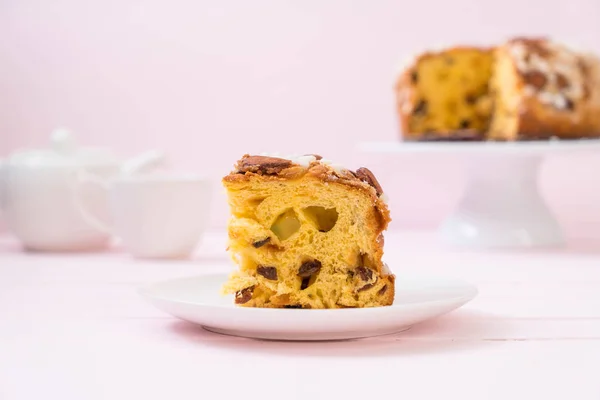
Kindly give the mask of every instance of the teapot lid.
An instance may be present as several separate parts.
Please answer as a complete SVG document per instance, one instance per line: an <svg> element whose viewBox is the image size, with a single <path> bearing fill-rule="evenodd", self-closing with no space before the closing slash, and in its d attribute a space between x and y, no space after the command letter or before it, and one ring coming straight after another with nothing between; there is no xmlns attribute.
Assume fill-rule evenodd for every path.
<svg viewBox="0 0 600 400"><path fill-rule="evenodd" d="M21 150L13 153L9 159L11 164L45 167L60 166L96 166L111 165L118 161L112 152L108 149L96 147L78 147L73 134L68 129L60 128L53 131L51 137L51 147L44 149L37 149Z"/></svg>

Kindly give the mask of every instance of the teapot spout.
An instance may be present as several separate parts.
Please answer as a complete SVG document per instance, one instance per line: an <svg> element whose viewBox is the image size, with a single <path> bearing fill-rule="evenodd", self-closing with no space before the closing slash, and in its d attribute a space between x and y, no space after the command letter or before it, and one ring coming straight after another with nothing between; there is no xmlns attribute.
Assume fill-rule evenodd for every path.
<svg viewBox="0 0 600 400"><path fill-rule="evenodd" d="M133 175L142 173L146 173L163 165L166 160L166 156L163 151L155 150L150 150L128 160L122 165L121 171L123 175Z"/></svg>

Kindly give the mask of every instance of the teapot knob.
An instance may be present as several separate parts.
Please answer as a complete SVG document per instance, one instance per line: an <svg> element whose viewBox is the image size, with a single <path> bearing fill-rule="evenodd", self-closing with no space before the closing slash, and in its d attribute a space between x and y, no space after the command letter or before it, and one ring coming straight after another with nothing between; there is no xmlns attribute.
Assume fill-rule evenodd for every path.
<svg viewBox="0 0 600 400"><path fill-rule="evenodd" d="M73 137L71 133L72 132L65 128L56 128L52 133L51 137L52 147L55 152L62 154L69 154L74 153L76 145Z"/></svg>

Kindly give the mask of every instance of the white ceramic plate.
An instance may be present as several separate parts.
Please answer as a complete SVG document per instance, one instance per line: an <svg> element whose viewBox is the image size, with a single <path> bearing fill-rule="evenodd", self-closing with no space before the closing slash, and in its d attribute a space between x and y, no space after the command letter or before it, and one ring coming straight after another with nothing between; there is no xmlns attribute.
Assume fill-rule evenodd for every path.
<svg viewBox="0 0 600 400"><path fill-rule="evenodd" d="M139 293L159 309L176 317L202 326L209 331L231 335L263 339L286 340L333 340L357 338L389 334L405 330L416 324L449 312L465 304L477 295L477 289L471 284L454 279L398 276L396 282L396 296L393 306L375 308L320 310L243 308L233 305L233 297L220 295L220 287L228 277L223 274L176 279L153 284L140 288Z"/></svg>

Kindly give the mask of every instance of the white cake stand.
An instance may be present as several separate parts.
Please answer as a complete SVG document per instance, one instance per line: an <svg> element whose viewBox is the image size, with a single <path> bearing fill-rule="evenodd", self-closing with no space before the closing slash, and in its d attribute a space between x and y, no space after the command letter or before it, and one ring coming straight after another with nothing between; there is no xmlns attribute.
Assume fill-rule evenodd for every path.
<svg viewBox="0 0 600 400"><path fill-rule="evenodd" d="M538 173L540 165L546 156L550 154L564 155L576 152L600 150L600 140L591 140L516 142L375 142L362 143L358 146L362 151L406 155L417 154L421 156L434 155L455 156L466 162L467 185L456 209L441 225L439 230L442 240L448 244L479 247L517 247L556 246L564 244L564 237L560 226L538 191Z"/></svg>

